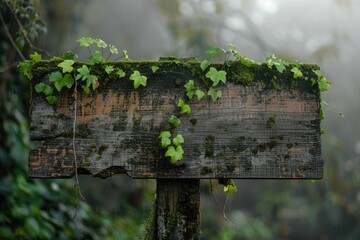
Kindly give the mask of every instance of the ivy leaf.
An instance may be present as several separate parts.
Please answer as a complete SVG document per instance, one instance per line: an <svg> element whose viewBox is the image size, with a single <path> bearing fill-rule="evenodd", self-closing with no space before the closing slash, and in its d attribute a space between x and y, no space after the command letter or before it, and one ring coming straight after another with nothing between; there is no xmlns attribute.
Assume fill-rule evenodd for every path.
<svg viewBox="0 0 360 240"><path fill-rule="evenodd" d="M169 122L175 127L178 127L176 126L180 125L181 121L179 118L174 115L171 115Z"/></svg>
<svg viewBox="0 0 360 240"><path fill-rule="evenodd" d="M256 62L254 61L253 60L246 57L240 57L242 58L238 59L240 62L248 67L250 67Z"/></svg>
<svg viewBox="0 0 360 240"><path fill-rule="evenodd" d="M47 96L54 94L53 93L53 88L48 85L45 85L44 90L43 88L43 93Z"/></svg>
<svg viewBox="0 0 360 240"><path fill-rule="evenodd" d="M34 63L37 62L41 61L42 60L42 56L36 52L32 53L34 54L30 54L30 58Z"/></svg>
<svg viewBox="0 0 360 240"><path fill-rule="evenodd" d="M81 78L82 80L86 80L86 79L90 78L90 71L86 65L82 65L82 67L77 69L77 72L79 72L79 74L77 74L76 79L77 80Z"/></svg>
<svg viewBox="0 0 360 240"><path fill-rule="evenodd" d="M76 62L73 60L64 60L64 61L58 64L57 66L62 68L62 72L64 73L68 73L66 72L71 73L73 69L72 65Z"/></svg>
<svg viewBox="0 0 360 240"><path fill-rule="evenodd" d="M90 37L83 37L77 40L78 43L79 41L80 46L87 47L88 47L92 44L94 43L94 39Z"/></svg>
<svg viewBox="0 0 360 240"><path fill-rule="evenodd" d="M186 92L189 92L193 90L194 88L194 81L193 80L189 80L184 86L186 90Z"/></svg>
<svg viewBox="0 0 360 240"><path fill-rule="evenodd" d="M184 144L184 139L182 135L180 134L179 134L174 138L173 139L173 144L176 146L178 146L182 144L183 142Z"/></svg>
<svg viewBox="0 0 360 240"><path fill-rule="evenodd" d="M85 85L82 85L82 88L86 94L89 94L90 92L90 88Z"/></svg>
<svg viewBox="0 0 360 240"><path fill-rule="evenodd" d="M218 54L218 52L222 49L217 46L212 46L207 52L211 58L212 57L213 57Z"/></svg>
<svg viewBox="0 0 360 240"><path fill-rule="evenodd" d="M125 76L125 72L121 69L119 69L115 72L116 76L117 74L119 78L121 78Z"/></svg>
<svg viewBox="0 0 360 240"><path fill-rule="evenodd" d="M94 39L95 44L96 42L97 47L102 48L106 48L107 46L107 45L103 40L99 39Z"/></svg>
<svg viewBox="0 0 360 240"><path fill-rule="evenodd" d="M161 144L163 148L165 148L171 144L171 140L170 139L171 135L170 131L161 131L159 137L160 139L161 137Z"/></svg>
<svg viewBox="0 0 360 240"><path fill-rule="evenodd" d="M47 86L43 83L39 83L35 85L35 91L38 93L42 92L45 88Z"/></svg>
<svg viewBox="0 0 360 240"><path fill-rule="evenodd" d="M154 74L159 68L158 66L152 66L151 69Z"/></svg>
<svg viewBox="0 0 360 240"><path fill-rule="evenodd" d="M201 90L200 91L199 89L195 91L195 95L196 95L198 100L200 101L205 95L205 92Z"/></svg>
<svg viewBox="0 0 360 240"><path fill-rule="evenodd" d="M171 157L171 160L170 160L172 164L176 164L175 163L183 158L183 154L184 152L181 146L182 145L180 145L176 147L176 150L173 146L169 146L167 152L165 154L166 157Z"/></svg>
<svg viewBox="0 0 360 240"><path fill-rule="evenodd" d="M217 86L219 82L219 81L223 81L221 82L226 83L226 72L222 70L218 71L218 70L212 67L211 67L209 71L207 72L206 77L211 79L213 82L213 86Z"/></svg>
<svg viewBox="0 0 360 240"><path fill-rule="evenodd" d="M203 71L212 63L207 60L203 60L200 65L200 67Z"/></svg>
<svg viewBox="0 0 360 240"><path fill-rule="evenodd" d="M331 82L327 81L327 80L322 74L320 70L313 70L313 71L318 77L317 81L319 89L322 92L329 90L328 89L331 84Z"/></svg>
<svg viewBox="0 0 360 240"><path fill-rule="evenodd" d="M86 80L86 89L83 88L85 92L85 89L87 94L89 90L87 89L89 88L91 84L94 91L97 87L97 83L98 77L90 74L90 71L86 65L81 66L83 67L77 69L77 71L80 73L76 75L76 80L81 79L82 81Z"/></svg>
<svg viewBox="0 0 360 240"><path fill-rule="evenodd" d="M24 75L25 76L30 80L32 80L33 77L32 72L32 65L31 61L27 60L20 62L17 66Z"/></svg>
<svg viewBox="0 0 360 240"><path fill-rule="evenodd" d="M108 66L105 67L105 71L108 75L109 74L114 71L114 70L113 66L106 65Z"/></svg>
<svg viewBox="0 0 360 240"><path fill-rule="evenodd" d="M114 45L110 45L110 52L113 54L118 54L118 50Z"/></svg>
<svg viewBox="0 0 360 240"><path fill-rule="evenodd" d="M275 66L278 72L283 73L283 72L286 68L286 66L289 66L289 63L285 61L275 57L276 56L273 55L266 57L266 61L267 65L271 70L272 66Z"/></svg>
<svg viewBox="0 0 360 240"><path fill-rule="evenodd" d="M191 92L187 92L186 94L190 100L192 99L194 95L194 91L189 91Z"/></svg>
<svg viewBox="0 0 360 240"><path fill-rule="evenodd" d="M225 186L224 187L224 192L226 192L229 194L227 195L232 195L233 193L237 191L237 187L233 182L232 180L231 183Z"/></svg>
<svg viewBox="0 0 360 240"><path fill-rule="evenodd" d="M65 86L69 89L73 86L74 82L74 80L71 74L65 74L62 80L62 81L64 85Z"/></svg>
<svg viewBox="0 0 360 240"><path fill-rule="evenodd" d="M139 71L134 71L132 75L131 73L130 80L131 80L135 81L134 82L134 88L136 89L141 85L143 85L145 87L147 83L147 77L142 75L141 74Z"/></svg>
<svg viewBox="0 0 360 240"><path fill-rule="evenodd" d="M91 65L93 65L97 63L105 63L106 60L105 59L100 52L101 51L95 50L89 58L88 57L87 63Z"/></svg>
<svg viewBox="0 0 360 240"><path fill-rule="evenodd" d="M61 56L62 59L67 60L73 60L75 58L75 54L72 52L70 51L68 51L62 55Z"/></svg>
<svg viewBox="0 0 360 240"><path fill-rule="evenodd" d="M52 104L56 103L57 99L57 97L55 96L47 96L46 99L50 105L54 105Z"/></svg>
<svg viewBox="0 0 360 240"><path fill-rule="evenodd" d="M293 67L291 70L291 72L295 73L293 75L294 79L303 77L303 73L301 72L302 71L297 68L297 67Z"/></svg>
<svg viewBox="0 0 360 240"><path fill-rule="evenodd" d="M191 109L189 105L185 103L182 99L179 99L177 106L181 108L180 113L181 114L187 113L189 114L191 113Z"/></svg>
<svg viewBox="0 0 360 240"><path fill-rule="evenodd" d="M49 78L49 81L53 82L58 81L60 81L62 79L62 75L60 71L55 71L57 72L52 72Z"/></svg>
<svg viewBox="0 0 360 240"><path fill-rule="evenodd" d="M123 56L125 60L129 61L129 56L128 58L127 50L123 50L122 53L123 51Z"/></svg>
<svg viewBox="0 0 360 240"><path fill-rule="evenodd" d="M208 95L212 97L211 98L214 102L222 96L222 92L219 90L217 91L212 88L214 87L210 87L210 89L208 91Z"/></svg>

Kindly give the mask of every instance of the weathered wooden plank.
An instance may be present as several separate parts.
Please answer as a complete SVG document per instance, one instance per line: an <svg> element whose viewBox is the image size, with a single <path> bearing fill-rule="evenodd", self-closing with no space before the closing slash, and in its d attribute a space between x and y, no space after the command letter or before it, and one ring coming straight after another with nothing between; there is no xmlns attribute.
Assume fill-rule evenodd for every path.
<svg viewBox="0 0 360 240"><path fill-rule="evenodd" d="M116 174L126 174L134 178L323 178L323 163L321 155L319 108L319 93L309 81L299 81L295 87L290 73L277 79L280 89L276 90L270 82L274 72L266 67L259 66L255 69L240 67L228 67L228 84L219 87L222 91L222 97L215 103L210 99L189 101L192 111L190 115L180 115L181 125L175 129L174 134L181 133L185 139L183 146L185 152L184 159L173 165L164 156L164 151L159 145L158 136L161 130L166 129L168 120L172 114L179 115L176 104L179 98L186 99L185 92L183 87L187 80L193 79L197 87L204 87L204 78L198 67L198 62L181 63L169 61L157 62L136 62L116 65L124 69L138 69L149 78L147 87L134 90L128 74L124 79L115 79L108 77L100 78L100 89L89 95L78 93L76 144L79 173L102 177L106 177ZM56 106L50 106L42 95L33 93L31 107L31 124L30 135L34 145L29 157L29 173L31 177L49 178L70 177L74 175L74 161L72 147L72 127L74 111L74 102L71 91L59 94ZM161 70L154 74L148 71L153 64L159 66ZM244 79L243 70L251 79L248 85L242 84ZM47 81L47 74L44 78L38 76L36 81ZM263 89L264 82L268 85ZM133 63L133 68L128 66Z"/></svg>

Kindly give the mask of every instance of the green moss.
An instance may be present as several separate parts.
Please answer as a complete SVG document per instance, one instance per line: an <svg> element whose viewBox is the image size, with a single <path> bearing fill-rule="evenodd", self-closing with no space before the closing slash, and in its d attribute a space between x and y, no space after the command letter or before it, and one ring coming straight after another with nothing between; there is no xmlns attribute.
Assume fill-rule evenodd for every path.
<svg viewBox="0 0 360 240"><path fill-rule="evenodd" d="M236 162L232 161L234 162L231 162L231 164L226 166L229 171L232 172L236 169L237 165L236 166Z"/></svg>
<svg viewBox="0 0 360 240"><path fill-rule="evenodd" d="M100 146L98 150L98 154L101 155L102 155L102 154L108 147L108 145L104 145L104 144Z"/></svg>
<svg viewBox="0 0 360 240"><path fill-rule="evenodd" d="M273 124L275 124L276 115L272 115L274 116L269 117L266 124L266 128L272 128Z"/></svg>
<svg viewBox="0 0 360 240"><path fill-rule="evenodd" d="M126 118L123 118L119 119L119 121L113 124L113 130L116 131L125 131L127 127L127 122Z"/></svg>
<svg viewBox="0 0 360 240"><path fill-rule="evenodd" d="M311 150L310 148L308 152L312 155L315 155L316 153L314 148L311 148Z"/></svg>
<svg viewBox="0 0 360 240"><path fill-rule="evenodd" d="M213 172L212 168L206 166L202 168L201 171L201 175L206 175L212 173L213 173Z"/></svg>
<svg viewBox="0 0 360 240"><path fill-rule="evenodd" d="M190 122L192 125L196 125L197 123L197 119L196 118L192 118L191 117Z"/></svg>
<svg viewBox="0 0 360 240"><path fill-rule="evenodd" d="M215 145L214 147L215 137L212 135L208 135L205 139L205 157L210 157L214 155L214 153Z"/></svg>
<svg viewBox="0 0 360 240"><path fill-rule="evenodd" d="M141 128L142 117L133 117L132 121L133 119L133 123L132 130L134 132L140 132L144 129Z"/></svg>
<svg viewBox="0 0 360 240"><path fill-rule="evenodd" d="M293 147L293 143L290 142L286 144L287 148L290 149Z"/></svg>

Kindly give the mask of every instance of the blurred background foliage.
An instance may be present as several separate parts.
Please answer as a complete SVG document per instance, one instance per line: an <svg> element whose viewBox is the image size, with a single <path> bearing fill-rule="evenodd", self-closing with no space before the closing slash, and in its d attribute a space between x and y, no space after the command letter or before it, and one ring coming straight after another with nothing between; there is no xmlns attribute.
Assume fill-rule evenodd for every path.
<svg viewBox="0 0 360 240"><path fill-rule="evenodd" d="M203 59L210 45L226 46L230 43L238 45L240 53L253 59L263 61L266 55L274 54L287 60L297 59L301 61L318 63L329 80L334 83L323 99L329 103L322 127L328 131L322 138L325 175L323 179L316 182L295 180L236 180L238 191L230 199L226 208L227 221L222 217L225 197L221 187L213 181L214 199L208 179L201 182L201 226L203 239L360 239L360 159L359 96L360 82L356 80L360 73L357 60L360 48L357 24L360 20L360 3L354 0L319 0L315 5L313 1L259 0L172 0L96 1L74 0L49 1L37 0L2 0L0 4L1 15L0 48L0 239L134 239L141 238L145 220L149 214L155 189L155 180L135 180L124 177L113 177L105 180L82 176L80 182L86 201L79 204L72 180L32 180L27 178L26 167L30 143L28 137L28 84L15 67L22 55L26 58L39 47L52 55L58 55L68 50L78 52L80 58L85 55L77 46L76 39L85 36L97 37L128 51L132 59L156 59L161 56L172 55L183 57L193 56ZM345 118L339 117L338 111L344 112Z"/></svg>

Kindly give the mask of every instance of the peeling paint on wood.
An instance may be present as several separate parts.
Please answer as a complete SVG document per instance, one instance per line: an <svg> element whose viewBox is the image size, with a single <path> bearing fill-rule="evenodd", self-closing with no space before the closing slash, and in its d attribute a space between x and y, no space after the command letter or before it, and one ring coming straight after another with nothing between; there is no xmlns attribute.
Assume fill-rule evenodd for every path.
<svg viewBox="0 0 360 240"><path fill-rule="evenodd" d="M180 115L181 124L173 134L182 134L185 140L183 147L185 157L174 166L164 156L164 151L159 145L158 135L172 114L178 115L176 104L179 98L187 99L183 86L189 79L193 79L197 87L202 86L201 80L192 75L190 69L177 66L184 74L148 74L148 87L134 90L131 81L126 78L110 80L93 93L88 95L79 92L77 108L76 152L80 174L89 174L103 178L118 174L126 174L134 178L308 178L317 179L323 177L323 162L321 156L319 108L319 93L314 92L308 83L298 88L277 90L268 88L260 91L261 81L267 81L266 77L255 76L253 83L247 86L235 83L235 78L224 86L219 87L222 91L222 97L215 103L209 98L199 101L195 100L189 101L192 111L191 115ZM42 95L33 93L31 107L31 124L30 133L33 144L29 159L29 176L39 178L65 178L74 176L74 169L72 143L72 127L74 111L74 103L71 91L60 93L56 106L50 106ZM206 145L211 135L211 147ZM47 81L46 77L36 81ZM183 80L179 86L178 79Z"/></svg>

